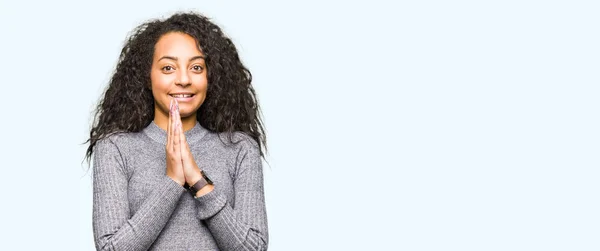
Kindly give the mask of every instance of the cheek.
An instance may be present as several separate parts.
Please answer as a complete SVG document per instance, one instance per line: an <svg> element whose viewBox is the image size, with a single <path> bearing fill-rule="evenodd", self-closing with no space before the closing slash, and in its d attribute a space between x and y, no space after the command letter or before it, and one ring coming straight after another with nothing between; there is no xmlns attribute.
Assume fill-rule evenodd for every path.
<svg viewBox="0 0 600 251"><path fill-rule="evenodd" d="M208 81L206 77L206 75L202 75L197 78L195 82L196 84L196 89L201 91L206 92L207 90L208 85Z"/></svg>
<svg viewBox="0 0 600 251"><path fill-rule="evenodd" d="M165 75L161 74L151 74L151 86L153 93L157 94L162 92L166 90L167 89L169 84L169 80Z"/></svg>
<svg viewBox="0 0 600 251"><path fill-rule="evenodd" d="M164 95L168 92L168 79L165 79L164 75L162 74L151 74L150 80L151 80L150 86L151 88L154 100L159 104L166 105L163 103L168 102L163 99L165 99Z"/></svg>
<svg viewBox="0 0 600 251"><path fill-rule="evenodd" d="M206 93L208 88L208 84L206 82L202 84L204 85L201 86L201 90L205 93Z"/></svg>

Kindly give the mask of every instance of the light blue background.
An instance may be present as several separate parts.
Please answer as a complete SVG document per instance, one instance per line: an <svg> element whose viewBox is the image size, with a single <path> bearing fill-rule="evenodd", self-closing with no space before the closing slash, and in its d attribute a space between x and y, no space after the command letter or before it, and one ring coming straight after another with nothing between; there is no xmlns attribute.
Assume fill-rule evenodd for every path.
<svg viewBox="0 0 600 251"><path fill-rule="evenodd" d="M2 122L1 127L1 250L94 250L91 224L92 188L90 176L82 162L92 111L106 85L128 32L148 18L165 17L177 10L195 9L213 18L235 42L244 62L251 69L268 131L270 165L265 165L267 205L270 231L270 250L600 250L599 183L599 69L600 65L599 6L596 1L360 1L300 1L293 3L254 1L237 2L179 1L119 1L86 4L73 1L0 1L0 61Z"/></svg>

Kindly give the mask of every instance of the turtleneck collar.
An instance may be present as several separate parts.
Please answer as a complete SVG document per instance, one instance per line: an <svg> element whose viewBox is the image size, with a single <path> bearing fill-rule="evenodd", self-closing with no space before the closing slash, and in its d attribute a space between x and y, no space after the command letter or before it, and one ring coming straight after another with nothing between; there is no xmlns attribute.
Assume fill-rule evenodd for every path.
<svg viewBox="0 0 600 251"><path fill-rule="evenodd" d="M143 128L143 132L155 141L160 143L166 146L167 135L167 131L161 128L153 121L144 129ZM184 132L188 145L199 140L207 134L208 130L201 126L199 122L196 122L194 127L189 130Z"/></svg>

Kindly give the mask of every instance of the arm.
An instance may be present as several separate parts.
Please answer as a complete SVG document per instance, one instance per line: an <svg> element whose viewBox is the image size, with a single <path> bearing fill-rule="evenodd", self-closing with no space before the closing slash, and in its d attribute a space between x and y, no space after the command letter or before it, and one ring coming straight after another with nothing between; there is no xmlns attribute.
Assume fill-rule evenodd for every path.
<svg viewBox="0 0 600 251"><path fill-rule="evenodd" d="M128 181L122 156L115 144L107 138L98 142L95 147L93 169L93 227L96 250L147 250L155 240L173 212L181 195L186 190L167 175L160 179L157 190L148 196L138 211L131 218L127 193Z"/></svg>
<svg viewBox="0 0 600 251"><path fill-rule="evenodd" d="M233 208L227 201L225 195L216 189L196 199L197 216L200 220L204 220L216 241L220 249L227 250L266 250L268 243L268 235L266 211L264 197L262 164L259 152L258 147L247 141L241 143L243 146L238 155L237 166L237 174L234 183L235 203ZM218 187L217 183L214 187Z"/></svg>

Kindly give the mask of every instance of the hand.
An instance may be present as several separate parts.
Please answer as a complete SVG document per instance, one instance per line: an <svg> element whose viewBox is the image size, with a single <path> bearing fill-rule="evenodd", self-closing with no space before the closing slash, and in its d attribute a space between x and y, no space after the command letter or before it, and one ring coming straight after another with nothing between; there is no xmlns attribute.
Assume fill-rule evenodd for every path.
<svg viewBox="0 0 600 251"><path fill-rule="evenodd" d="M181 161L183 166L183 171L185 178L185 182L190 186L194 185L197 181L201 179L202 177L200 170L195 161L192 154L188 143L181 127L178 130L178 132L180 141L179 146L180 144ZM181 119L178 115L176 119ZM179 122L180 127L182 122Z"/></svg>
<svg viewBox="0 0 600 251"><path fill-rule="evenodd" d="M181 118L178 109L176 109L174 118L177 121L174 123L178 125L177 132L180 143L179 141L181 159L185 181L189 186L192 186L202 178L201 172L194 159L182 128ZM197 192L196 196L201 196L213 190L215 186L211 185L208 185L203 188ZM175 105L177 102L175 99Z"/></svg>
<svg viewBox="0 0 600 251"><path fill-rule="evenodd" d="M185 182L190 186L192 186L201 179L202 179L202 175L199 168L194 160L193 156L185 138L185 136L182 132L180 136L181 142L181 153L183 166L185 177ZM204 195L214 190L214 185L209 184L204 187L198 191L195 195L195 197L199 197Z"/></svg>
<svg viewBox="0 0 600 251"><path fill-rule="evenodd" d="M171 101L167 131L166 158L167 166L166 175L182 186L185 184L185 177L182 160L181 153L180 138L181 124L177 107L178 105L176 100L172 99Z"/></svg>
<svg viewBox="0 0 600 251"><path fill-rule="evenodd" d="M196 182L202 178L201 172L194 159L186 139L184 133L180 133L179 137L181 141L180 140L181 151L180 149L181 154L181 158L183 165L183 170L185 178L185 182L190 186L193 186Z"/></svg>

